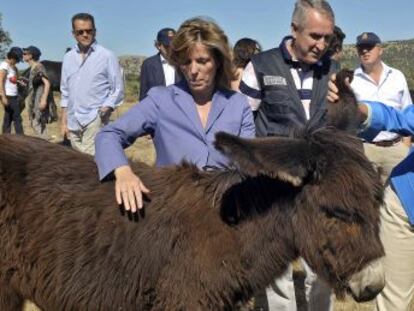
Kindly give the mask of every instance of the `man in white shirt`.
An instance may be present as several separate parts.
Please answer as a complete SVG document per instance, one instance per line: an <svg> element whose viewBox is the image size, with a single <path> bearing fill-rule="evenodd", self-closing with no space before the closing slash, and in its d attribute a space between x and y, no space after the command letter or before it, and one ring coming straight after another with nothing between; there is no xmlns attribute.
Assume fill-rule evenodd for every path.
<svg viewBox="0 0 414 311"><path fill-rule="evenodd" d="M159 52L159 53L146 59L142 64L140 76L140 87L139 100L142 100L146 96L149 89L155 86L167 86L173 84L179 80L179 77L174 67L169 62L168 56L169 52L170 44L175 34L175 30L171 28L164 28L159 31L155 42L155 46Z"/></svg>
<svg viewBox="0 0 414 311"><path fill-rule="evenodd" d="M402 72L385 64L381 59L383 52L380 39L375 33L369 32L365 32L358 36L356 46L361 65L355 70L353 80L351 85L356 96L359 101L375 101L382 102L399 110L403 109L412 103L406 80ZM398 134L387 132L382 132L370 143L364 143L365 152L368 158L380 167L383 180L385 181L390 174L392 169L407 155L411 141L410 137L402 137Z"/></svg>

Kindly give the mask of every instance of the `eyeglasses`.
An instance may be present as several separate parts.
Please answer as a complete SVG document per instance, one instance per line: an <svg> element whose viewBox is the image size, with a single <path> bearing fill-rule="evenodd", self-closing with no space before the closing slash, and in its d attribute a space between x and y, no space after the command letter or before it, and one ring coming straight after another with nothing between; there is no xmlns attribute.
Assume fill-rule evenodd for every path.
<svg viewBox="0 0 414 311"><path fill-rule="evenodd" d="M76 36L80 36L85 34L90 35L94 34L95 30L96 29L84 29L80 30L73 30L73 32Z"/></svg>

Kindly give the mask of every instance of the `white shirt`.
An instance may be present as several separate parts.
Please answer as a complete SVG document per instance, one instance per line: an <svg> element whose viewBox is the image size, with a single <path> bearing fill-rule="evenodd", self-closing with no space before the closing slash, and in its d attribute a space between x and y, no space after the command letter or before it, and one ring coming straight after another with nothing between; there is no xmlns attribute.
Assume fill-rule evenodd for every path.
<svg viewBox="0 0 414 311"><path fill-rule="evenodd" d="M174 66L170 65L164 57L160 54L161 61L163 69L166 85L167 86L171 85L175 83L175 70Z"/></svg>
<svg viewBox="0 0 414 311"><path fill-rule="evenodd" d="M354 73L354 77L351 86L356 96L358 101L376 101L381 102L398 110L402 110L411 104L412 104L412 101L404 74L400 71L394 68L390 67L383 63L382 62L383 69L378 86L376 83L370 76L363 71L362 67L357 68ZM399 136L397 134L383 131L378 134L373 141L383 141L392 140Z"/></svg>
<svg viewBox="0 0 414 311"><path fill-rule="evenodd" d="M0 70L6 71L5 84L5 95L8 96L17 96L18 94L17 81L17 74L15 69L12 66L11 67L7 61L3 61L0 65Z"/></svg>

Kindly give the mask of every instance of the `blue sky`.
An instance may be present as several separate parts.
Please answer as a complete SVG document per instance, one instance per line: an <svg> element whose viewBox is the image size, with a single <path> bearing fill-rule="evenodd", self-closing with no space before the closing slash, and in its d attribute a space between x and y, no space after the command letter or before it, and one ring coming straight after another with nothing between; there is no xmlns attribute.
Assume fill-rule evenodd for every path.
<svg viewBox="0 0 414 311"><path fill-rule="evenodd" d="M224 29L232 43L243 37L251 37L257 39L265 49L275 46L288 31L294 0L143 0L1 0L0 10L3 19L2 24L4 29L10 33L14 45L20 46L37 45L42 51L42 59L61 60L66 47L73 46L75 42L71 34L70 18L76 13L88 12L95 16L98 42L114 51L118 55L141 55L148 56L156 53L153 44L156 33L159 29L166 26L176 28L186 19L195 16L210 16ZM414 12L414 0L381 1L377 0L333 0L329 2L336 13L336 21L346 34L345 43L353 43L357 35L364 31L374 31L384 40L409 39L414 38L413 16Z"/></svg>

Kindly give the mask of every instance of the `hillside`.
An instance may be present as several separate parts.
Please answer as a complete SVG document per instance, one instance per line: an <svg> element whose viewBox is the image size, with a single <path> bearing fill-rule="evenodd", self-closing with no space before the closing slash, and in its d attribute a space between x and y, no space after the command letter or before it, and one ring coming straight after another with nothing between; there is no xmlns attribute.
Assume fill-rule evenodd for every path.
<svg viewBox="0 0 414 311"><path fill-rule="evenodd" d="M383 55L383 59L385 63L402 71L405 75L410 89L414 89L414 38L409 40L389 41L383 43L384 51ZM343 52L343 58L341 62L343 68L355 68L359 64L356 52L355 45L345 45Z"/></svg>

